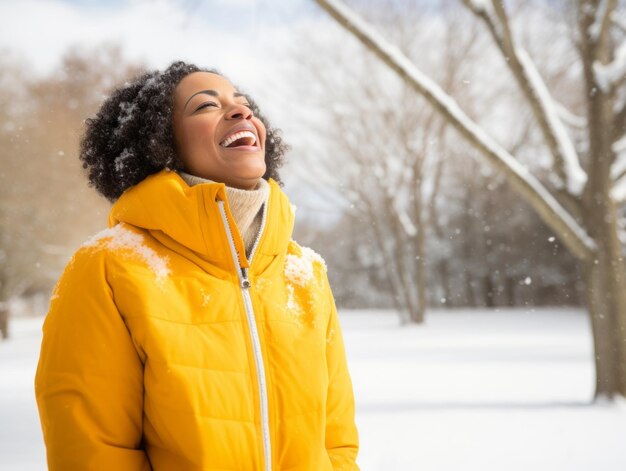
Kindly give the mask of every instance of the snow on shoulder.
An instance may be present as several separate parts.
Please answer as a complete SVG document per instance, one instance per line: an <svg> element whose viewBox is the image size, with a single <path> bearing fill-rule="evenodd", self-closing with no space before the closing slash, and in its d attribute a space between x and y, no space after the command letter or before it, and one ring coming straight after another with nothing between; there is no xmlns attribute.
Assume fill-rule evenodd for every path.
<svg viewBox="0 0 626 471"><path fill-rule="evenodd" d="M112 227L104 230L96 234L82 244L82 247L104 247L111 250L122 249L128 250L146 263L151 270L156 275L157 282L162 283L170 272L168 262L168 258L160 256L151 248L144 244L144 237L140 234L136 233L125 227L124 223L120 223Z"/></svg>
<svg viewBox="0 0 626 471"><path fill-rule="evenodd" d="M323 294L323 287L325 283L324 275L327 270L326 264L322 257L310 248L301 246L291 239L288 246L284 269L284 273L286 293L286 308L294 321L301 327L309 326L318 329L322 328L326 324L322 321L322 317L317 315L319 306L323 305L325 298Z"/></svg>
<svg viewBox="0 0 626 471"><path fill-rule="evenodd" d="M304 287L314 279L315 273L315 263L325 271L327 271L326 263L320 255L310 248L298 245L295 241L291 241L285 263L285 276L288 282L299 286Z"/></svg>

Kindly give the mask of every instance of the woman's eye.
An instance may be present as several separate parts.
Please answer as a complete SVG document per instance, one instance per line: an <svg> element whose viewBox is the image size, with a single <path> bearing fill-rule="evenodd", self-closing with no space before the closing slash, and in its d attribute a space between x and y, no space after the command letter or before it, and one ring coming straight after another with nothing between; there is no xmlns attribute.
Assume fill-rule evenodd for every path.
<svg viewBox="0 0 626 471"><path fill-rule="evenodd" d="M204 108L212 106L214 107L218 107L218 105L216 103L212 102L208 102L204 103L197 108L196 111L198 111ZM245 107L251 108L251 105L248 103L242 103L242 105L247 106Z"/></svg>
<svg viewBox="0 0 626 471"><path fill-rule="evenodd" d="M206 102L199 106L196 111L200 110L201 109L205 108L209 106L213 106L217 107L217 104L212 102Z"/></svg>

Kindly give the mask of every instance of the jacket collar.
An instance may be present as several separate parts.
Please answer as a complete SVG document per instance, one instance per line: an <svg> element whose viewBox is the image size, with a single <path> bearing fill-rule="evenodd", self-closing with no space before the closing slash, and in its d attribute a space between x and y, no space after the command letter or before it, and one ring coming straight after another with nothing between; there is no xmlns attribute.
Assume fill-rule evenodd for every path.
<svg viewBox="0 0 626 471"><path fill-rule="evenodd" d="M248 266L243 239L236 228L227 200L225 183L212 182L189 186L176 172L163 170L146 178L138 184L128 189L114 204L109 215L109 228L122 222L144 230L172 250L202 266L206 271L222 270L235 273L226 231L219 209L218 200L223 200L239 258L243 266ZM262 273L275 257L286 252L292 234L295 216L289 200L276 182L271 177L268 181L270 188L264 225L250 267L250 275Z"/></svg>

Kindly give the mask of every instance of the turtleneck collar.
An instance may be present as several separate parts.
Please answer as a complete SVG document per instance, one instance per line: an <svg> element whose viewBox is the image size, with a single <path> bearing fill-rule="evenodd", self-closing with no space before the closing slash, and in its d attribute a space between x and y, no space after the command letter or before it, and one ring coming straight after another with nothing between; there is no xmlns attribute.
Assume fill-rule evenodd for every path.
<svg viewBox="0 0 626 471"><path fill-rule="evenodd" d="M245 190L232 187L226 185L226 192L229 206L238 229L244 240L248 256L260 228L262 214L261 209L264 203L266 203L269 195L269 183L261 177L256 188L252 190ZM190 186L206 183L216 183L215 181L192 175L182 171L177 172L186 183Z"/></svg>

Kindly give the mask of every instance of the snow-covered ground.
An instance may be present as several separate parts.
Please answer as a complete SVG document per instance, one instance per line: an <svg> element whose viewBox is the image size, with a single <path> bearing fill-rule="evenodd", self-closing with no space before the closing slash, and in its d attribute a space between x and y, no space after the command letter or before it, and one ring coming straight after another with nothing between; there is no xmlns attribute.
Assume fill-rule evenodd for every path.
<svg viewBox="0 0 626 471"><path fill-rule="evenodd" d="M357 404L357 420L361 442L359 461L362 471L502 471L618 471L626 469L626 404L623 400L610 404L590 405L594 380L591 337L588 320L583 312L555 308L542 309L430 311L426 325L399 327L396 315L388 311L341 311L341 319ZM45 470L45 454L32 387L40 340L41 318L16 318L11 325L12 339L0 343L0 470Z"/></svg>

